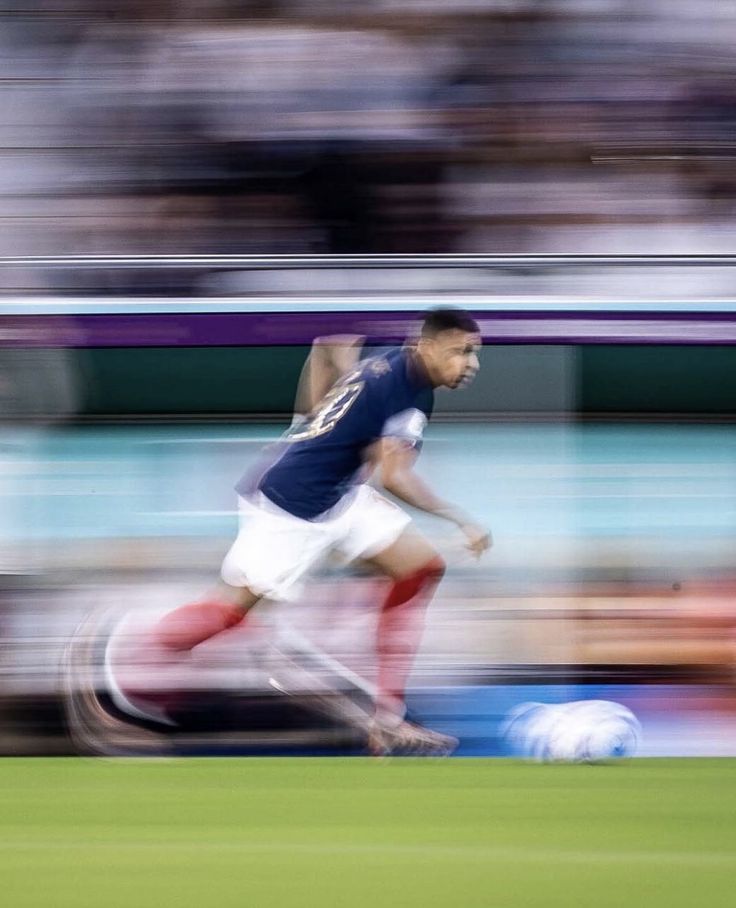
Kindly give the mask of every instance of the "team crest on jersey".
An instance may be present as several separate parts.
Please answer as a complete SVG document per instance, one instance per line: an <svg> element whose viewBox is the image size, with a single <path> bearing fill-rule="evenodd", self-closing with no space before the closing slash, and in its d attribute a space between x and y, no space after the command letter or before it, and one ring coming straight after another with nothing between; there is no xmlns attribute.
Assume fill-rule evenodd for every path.
<svg viewBox="0 0 736 908"><path fill-rule="evenodd" d="M391 367L387 360L381 357L371 361L368 365L367 370L371 375L379 377L386 374L390 371Z"/></svg>
<svg viewBox="0 0 736 908"><path fill-rule="evenodd" d="M364 382L360 381L335 386L321 402L313 413L295 427L287 436L288 441L293 442L308 440L324 434L332 430L336 424L345 414L356 400L364 386Z"/></svg>

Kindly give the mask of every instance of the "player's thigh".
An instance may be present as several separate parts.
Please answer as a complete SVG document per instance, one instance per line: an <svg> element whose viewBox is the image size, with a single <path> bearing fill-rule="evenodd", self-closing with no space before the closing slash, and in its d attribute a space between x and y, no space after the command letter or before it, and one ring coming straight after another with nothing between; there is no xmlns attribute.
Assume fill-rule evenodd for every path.
<svg viewBox="0 0 736 908"><path fill-rule="evenodd" d="M304 577L323 556L330 543L328 535L318 526L288 515L283 517L254 508L246 508L243 514L242 526L222 565L221 576L226 585L243 591L246 600L252 597L291 601L299 598Z"/></svg>
<svg viewBox="0 0 736 908"><path fill-rule="evenodd" d="M382 573L387 575L394 579L402 579L415 573L440 556L434 546L421 534L412 527L408 527L389 545L385 549L362 559Z"/></svg>
<svg viewBox="0 0 736 908"><path fill-rule="evenodd" d="M364 485L357 490L354 499L345 513L335 521L333 532L336 546L348 561L365 561L389 548L407 530L412 520L406 512L370 486Z"/></svg>
<svg viewBox="0 0 736 908"><path fill-rule="evenodd" d="M249 611L262 599L262 595L256 592L247 585L233 585L222 579L219 589L219 595L227 601L229 601L244 613Z"/></svg>

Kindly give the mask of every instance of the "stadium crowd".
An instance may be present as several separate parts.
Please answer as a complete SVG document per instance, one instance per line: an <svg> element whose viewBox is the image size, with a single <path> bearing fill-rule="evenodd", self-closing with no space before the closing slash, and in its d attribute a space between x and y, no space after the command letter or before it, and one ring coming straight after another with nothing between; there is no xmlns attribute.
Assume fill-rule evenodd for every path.
<svg viewBox="0 0 736 908"><path fill-rule="evenodd" d="M732 140L736 111L732 50L736 8L713 0L601 0L595 4L566 0L231 0L192 4L186 0L106 0L85 11L71 0L14 1L0 35L2 141L0 255L79 253L213 253L635 252L726 251L732 247L736 175ZM202 290L201 275L155 277L128 272L93 279L107 291ZM4 289L36 289L50 278L20 269L2 273Z"/></svg>

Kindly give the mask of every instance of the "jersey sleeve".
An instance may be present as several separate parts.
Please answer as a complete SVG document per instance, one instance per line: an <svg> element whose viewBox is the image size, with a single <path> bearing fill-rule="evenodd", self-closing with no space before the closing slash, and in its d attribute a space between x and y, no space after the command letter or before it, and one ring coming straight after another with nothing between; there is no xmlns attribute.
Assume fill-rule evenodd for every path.
<svg viewBox="0 0 736 908"><path fill-rule="evenodd" d="M423 441L423 433L428 421L427 415L420 409L412 407L395 414L386 420L381 431L381 437L388 437L401 440L419 449Z"/></svg>

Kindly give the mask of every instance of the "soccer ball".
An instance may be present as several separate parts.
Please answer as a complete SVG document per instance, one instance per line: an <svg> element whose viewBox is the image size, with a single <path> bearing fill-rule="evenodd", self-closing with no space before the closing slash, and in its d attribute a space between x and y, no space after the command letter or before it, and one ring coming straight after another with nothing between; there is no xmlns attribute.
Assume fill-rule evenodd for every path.
<svg viewBox="0 0 736 908"><path fill-rule="evenodd" d="M613 701L591 700L560 704L524 703L511 710L502 725L502 734L514 754L545 762L578 762L595 763L633 756L637 750L641 735L641 726L631 710Z"/></svg>

